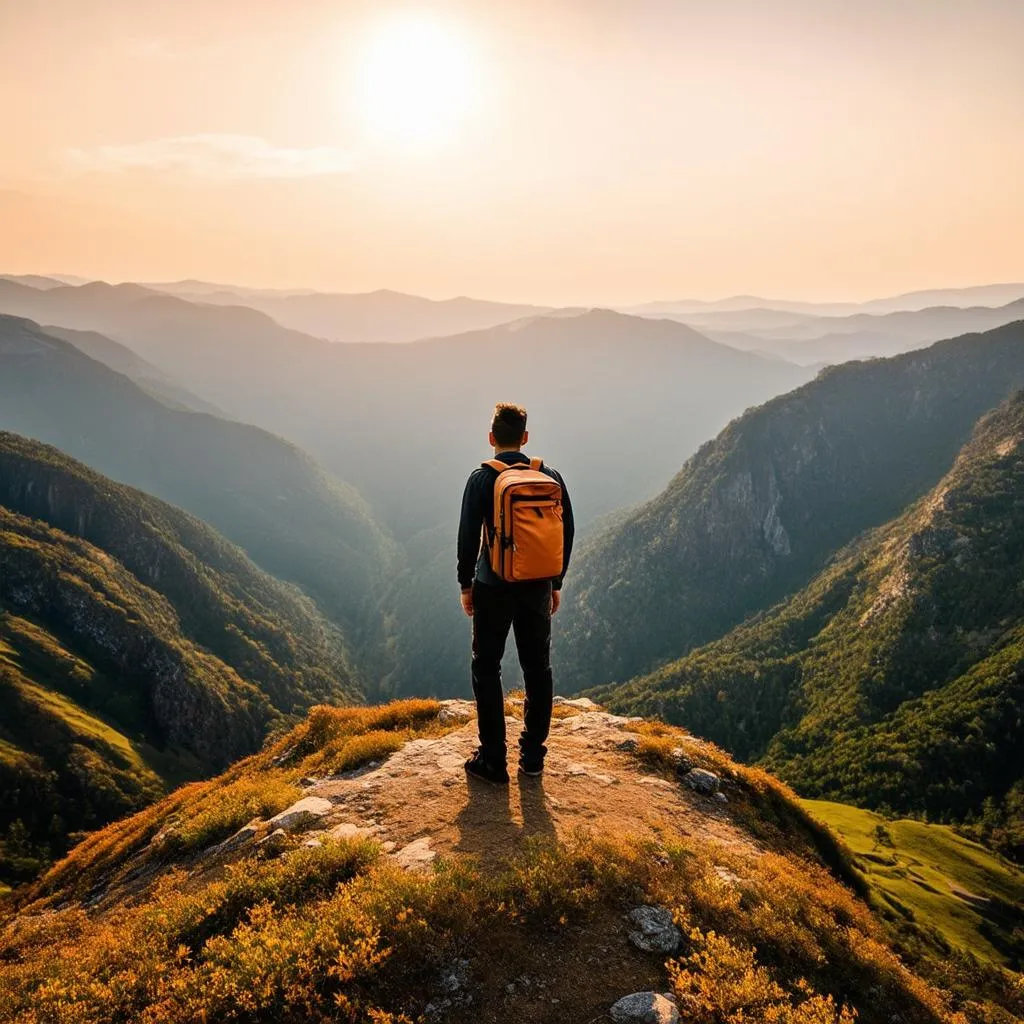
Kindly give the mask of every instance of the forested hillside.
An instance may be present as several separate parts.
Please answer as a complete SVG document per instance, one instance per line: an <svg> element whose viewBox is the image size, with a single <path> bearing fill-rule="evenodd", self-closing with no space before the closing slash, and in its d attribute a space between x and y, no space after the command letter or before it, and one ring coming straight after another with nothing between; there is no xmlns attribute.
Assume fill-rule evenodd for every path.
<svg viewBox="0 0 1024 1024"><path fill-rule="evenodd" d="M979 417L1024 384L1024 324L1018 322L982 335L969 335L891 359L852 363L826 370L814 381L738 418L694 456L661 495L584 546L569 579L556 648L560 679L567 690L631 679L720 636L751 615L806 584L836 550L864 530L890 520L933 486L948 469Z"/></svg>
<svg viewBox="0 0 1024 1024"><path fill-rule="evenodd" d="M1019 756L1024 737L1024 399L1023 392L984 419L940 483L900 517L851 544L804 590L726 637L608 696L618 709L659 713L707 735L745 759L758 759L806 794L968 824L1008 853L1024 858L1024 767Z"/></svg>
<svg viewBox="0 0 1024 1024"><path fill-rule="evenodd" d="M359 682L349 663L342 635L299 590L260 571L243 553L197 519L150 496L105 478L48 446L8 433L0 433L0 832L0 878L30 874L41 860L64 850L70 832L98 826L155 798L169 782L205 775L256 749L271 728L317 702L346 702L359 696Z"/></svg>

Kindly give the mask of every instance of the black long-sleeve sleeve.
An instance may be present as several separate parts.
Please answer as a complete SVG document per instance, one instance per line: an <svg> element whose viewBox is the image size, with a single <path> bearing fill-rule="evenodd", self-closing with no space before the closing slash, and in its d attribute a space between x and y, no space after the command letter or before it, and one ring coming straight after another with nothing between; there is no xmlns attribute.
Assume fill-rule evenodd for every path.
<svg viewBox="0 0 1024 1024"><path fill-rule="evenodd" d="M457 572L460 588L467 589L472 586L481 545L482 529L485 511L484 504L484 484L481 471L477 469L468 479L463 495L457 545Z"/></svg>
<svg viewBox="0 0 1024 1024"><path fill-rule="evenodd" d="M563 531L563 565L561 575L553 581L553 589L557 590L561 589L566 574L568 570L572 552L575 530L573 511L568 491L563 478L555 471L551 471L562 487Z"/></svg>

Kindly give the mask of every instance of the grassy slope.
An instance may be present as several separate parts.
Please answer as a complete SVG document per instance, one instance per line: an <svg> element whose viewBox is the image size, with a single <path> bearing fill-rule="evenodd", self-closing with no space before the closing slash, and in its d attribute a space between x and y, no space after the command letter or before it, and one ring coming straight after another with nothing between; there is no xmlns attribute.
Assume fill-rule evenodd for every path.
<svg viewBox="0 0 1024 1024"><path fill-rule="evenodd" d="M854 1008L862 1024L975 1024L1011 1021L996 1002L1019 1014L1024 1007L1010 987L988 996L1013 978L968 964L970 985L956 995L944 994L905 967L893 953L884 929L822 863L848 855L796 803L791 794L764 773L739 767L709 745L694 754L730 779L730 815L756 839L757 849L731 847L666 830L658 850L620 836L579 834L561 844L535 838L509 848L505 862L485 870L463 855L423 875L398 870L371 840L344 840L304 849L297 838L281 858L235 853L236 862L203 861L200 852L255 816L267 817L299 795L301 776L348 769L386 755L408 739L438 735L437 704L421 700L368 709L316 709L302 726L216 780L184 788L153 807L95 834L8 908L25 916L0 916L0 984L10 995L0 1021L92 1023L114 1019L307 1022L348 1021L401 1024L419 1019L442 974L464 960L478 997L444 1012L449 1022L597 1020L624 984L671 988L696 1024L852 1024ZM636 958L622 932L622 914L637 902L671 906L686 938L676 958ZM642 729L635 755L637 772L673 775L680 732L654 723ZM520 977L553 971L566 976L570 987L525 990Z"/></svg>
<svg viewBox="0 0 1024 1024"><path fill-rule="evenodd" d="M883 909L936 931L952 945L996 963L1019 970L1024 959L1024 943L1020 930L1024 921L1024 872L946 826L905 819L889 820L872 812L829 801L804 800L804 807L838 833L856 857L857 867L862 871ZM1016 916L1008 910L1017 907Z"/></svg>

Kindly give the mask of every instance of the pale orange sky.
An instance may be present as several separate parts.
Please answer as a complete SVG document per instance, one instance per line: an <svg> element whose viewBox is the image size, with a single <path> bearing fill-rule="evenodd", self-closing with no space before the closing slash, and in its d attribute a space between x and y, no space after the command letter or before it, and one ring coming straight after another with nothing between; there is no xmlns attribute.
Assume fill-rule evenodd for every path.
<svg viewBox="0 0 1024 1024"><path fill-rule="evenodd" d="M487 0L405 4L300 0L0 0L0 273L63 272L121 280L205 279L260 286L360 291L387 287L441 298L455 294L556 304L611 304L745 292L808 299L858 299L919 288L1024 280L1024 2L1009 0ZM367 63L383 26L405 20L431 25L450 43L465 86L449 134L423 147L396 144L364 95Z"/></svg>

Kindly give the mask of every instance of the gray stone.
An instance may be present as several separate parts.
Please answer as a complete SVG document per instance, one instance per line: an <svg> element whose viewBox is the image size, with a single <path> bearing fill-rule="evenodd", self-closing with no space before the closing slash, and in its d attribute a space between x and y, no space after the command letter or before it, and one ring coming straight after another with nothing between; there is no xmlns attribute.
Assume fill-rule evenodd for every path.
<svg viewBox="0 0 1024 1024"><path fill-rule="evenodd" d="M259 828L253 823L244 826L230 837L214 848L214 853L221 854L233 851L242 847L254 841L259 832Z"/></svg>
<svg viewBox="0 0 1024 1024"><path fill-rule="evenodd" d="M436 852L430 848L430 837L423 837L410 843L394 854L395 860L401 867L411 871L426 871L436 857Z"/></svg>
<svg viewBox="0 0 1024 1024"><path fill-rule="evenodd" d="M309 796L298 801L270 819L269 826L273 829L282 829L287 832L299 831L311 826L332 810L333 804L328 800L321 797Z"/></svg>
<svg viewBox="0 0 1024 1024"><path fill-rule="evenodd" d="M349 822L343 822L330 829L326 834L327 838L338 840L350 839L358 837L369 838L372 834L372 830L368 827Z"/></svg>
<svg viewBox="0 0 1024 1024"><path fill-rule="evenodd" d="M639 743L637 739L629 737L616 744L616 749L624 752L635 753L639 748Z"/></svg>
<svg viewBox="0 0 1024 1024"><path fill-rule="evenodd" d="M714 795L714 799L720 803L725 804L729 803L727 795L724 792L718 791Z"/></svg>
<svg viewBox="0 0 1024 1024"><path fill-rule="evenodd" d="M437 717L441 725L461 724L469 721L475 713L475 702L461 699L443 700Z"/></svg>
<svg viewBox="0 0 1024 1024"><path fill-rule="evenodd" d="M670 999L658 993L648 991L633 993L618 1000L610 1009L610 1015L615 1024L678 1024L680 1017L677 1007Z"/></svg>
<svg viewBox="0 0 1024 1024"><path fill-rule="evenodd" d="M720 786L720 777L707 769L695 768L684 774L683 781L694 791L707 795L711 795L717 792Z"/></svg>
<svg viewBox="0 0 1024 1024"><path fill-rule="evenodd" d="M553 705L562 706L577 709L583 711L600 711L600 706L590 699L585 697L572 699L557 696L553 698Z"/></svg>
<svg viewBox="0 0 1024 1024"><path fill-rule="evenodd" d="M257 848L260 854L267 857L276 857L284 851L288 844L288 835L283 829L279 828L262 839L257 844Z"/></svg>
<svg viewBox="0 0 1024 1024"><path fill-rule="evenodd" d="M639 906L630 911L628 919L636 928L629 933L630 941L638 948L646 952L655 952L665 954L670 954L676 951L682 939L681 933L674 923L672 913L666 908L650 906Z"/></svg>

